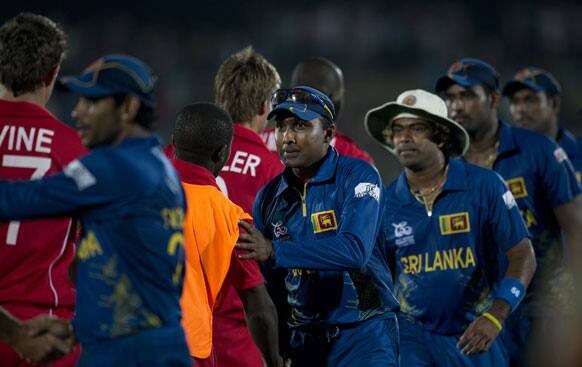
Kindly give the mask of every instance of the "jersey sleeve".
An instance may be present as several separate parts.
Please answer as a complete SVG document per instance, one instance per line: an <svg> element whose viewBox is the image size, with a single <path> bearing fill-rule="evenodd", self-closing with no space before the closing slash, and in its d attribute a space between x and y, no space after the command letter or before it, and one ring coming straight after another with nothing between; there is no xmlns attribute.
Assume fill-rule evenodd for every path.
<svg viewBox="0 0 582 367"><path fill-rule="evenodd" d="M488 185L488 220L492 227L492 234L497 244L502 251L506 252L530 235L525 224L513 195L501 177L492 171L491 172L495 177L485 181Z"/></svg>
<svg viewBox="0 0 582 367"><path fill-rule="evenodd" d="M343 190L343 203L341 203L341 214L338 220L339 226L336 236L323 239L317 239L298 242L291 240L277 240L273 241L275 253L275 263L277 267L290 268L304 268L318 270L346 270L359 269L366 264L372 253L376 240L380 224L382 192L382 183L378 172L368 164L360 163L349 174L337 173L343 177L338 183L344 187L337 190Z"/></svg>
<svg viewBox="0 0 582 367"><path fill-rule="evenodd" d="M548 140L546 144L543 145L543 149L537 150L540 155L541 171L541 179L550 204L552 208L556 208L572 201L576 196L580 194L580 188L577 181L574 169L571 163L563 149L554 143Z"/></svg>
<svg viewBox="0 0 582 367"><path fill-rule="evenodd" d="M95 151L79 160L74 160L67 165L61 173L38 180L28 181L0 181L0 218L4 220L23 219L52 216L71 215L84 207L97 205L110 202L116 199L120 190L110 190L120 184L113 175L107 173L111 160L105 159L101 153Z"/></svg>

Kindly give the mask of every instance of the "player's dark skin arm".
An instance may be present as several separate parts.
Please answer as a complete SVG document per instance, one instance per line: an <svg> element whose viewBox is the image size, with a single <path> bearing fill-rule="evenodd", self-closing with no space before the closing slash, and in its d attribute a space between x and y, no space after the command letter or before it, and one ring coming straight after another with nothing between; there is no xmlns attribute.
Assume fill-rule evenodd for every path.
<svg viewBox="0 0 582 367"><path fill-rule="evenodd" d="M554 213L558 223L562 229L568 248L568 252L571 257L569 265L572 270L581 269L582 263L582 195L578 195L575 199L568 203L554 209Z"/></svg>
<svg viewBox="0 0 582 367"><path fill-rule="evenodd" d="M267 366L283 367L283 361L279 353L278 336L278 321L276 309L264 285L260 285L256 287L247 289L237 289L238 294L242 301L245 314L245 318L251 335L254 341L264 358Z"/></svg>
<svg viewBox="0 0 582 367"><path fill-rule="evenodd" d="M496 325L483 316L479 316L469 325L459 340L458 346L465 355L472 355L484 352L488 350L498 336L500 332ZM531 242L528 238L524 238L515 246L505 253L508 260L508 268L504 276L516 279L527 288L536 270L536 263L535 254ZM495 299L492 305L487 312L492 315L503 325L511 310L510 306L505 300Z"/></svg>

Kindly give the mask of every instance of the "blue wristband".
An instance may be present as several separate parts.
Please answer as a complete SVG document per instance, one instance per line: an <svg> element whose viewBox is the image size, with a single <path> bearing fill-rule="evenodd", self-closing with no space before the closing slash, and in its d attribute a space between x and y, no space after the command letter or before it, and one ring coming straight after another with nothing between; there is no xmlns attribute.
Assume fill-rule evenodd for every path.
<svg viewBox="0 0 582 367"><path fill-rule="evenodd" d="M495 297L497 299L501 299L507 302L511 307L511 311L514 311L525 296L526 290L522 283L516 279L508 277L505 277L500 284Z"/></svg>

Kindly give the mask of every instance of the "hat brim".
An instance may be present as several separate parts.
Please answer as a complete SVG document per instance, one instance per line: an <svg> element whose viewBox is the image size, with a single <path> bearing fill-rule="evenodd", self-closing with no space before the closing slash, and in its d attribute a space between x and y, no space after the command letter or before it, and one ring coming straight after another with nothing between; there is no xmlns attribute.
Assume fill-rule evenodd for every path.
<svg viewBox="0 0 582 367"><path fill-rule="evenodd" d="M545 92L545 89L536 85L532 83L528 83L523 81L512 80L505 84L502 91L502 95L507 96L511 96L516 92L521 89L529 89L535 92Z"/></svg>
<svg viewBox="0 0 582 367"><path fill-rule="evenodd" d="M82 96L93 97L103 97L113 95L116 93L112 89L104 86L98 85L92 82L93 77L93 73L84 73L77 76L71 76L63 77L59 79L59 84L67 90L71 92Z"/></svg>
<svg viewBox="0 0 582 367"><path fill-rule="evenodd" d="M269 120L275 118L279 118L284 115L292 115L302 120L306 121L310 121L319 118L326 118L317 112L309 110L306 104L301 104L289 102L284 102L277 105L277 107L270 112L267 118Z"/></svg>
<svg viewBox="0 0 582 367"><path fill-rule="evenodd" d="M448 89L451 85L456 84L466 88L469 88L476 85L485 84L481 80L474 78L464 78L459 76L453 75L452 77L447 75L448 76L443 76L438 79L435 85L435 93L439 93Z"/></svg>
<svg viewBox="0 0 582 367"><path fill-rule="evenodd" d="M430 113L422 109L415 108L395 102L388 102L388 103L372 109L367 112L365 118L365 127L368 134L372 137L382 146L396 156L395 148L391 142L387 142L383 134L384 129L391 123L393 118L402 113L410 113L418 116L436 124L439 124L447 127L451 130L453 137L454 149L453 156L461 156L465 154L469 147L470 143L470 139L466 130L453 120Z"/></svg>

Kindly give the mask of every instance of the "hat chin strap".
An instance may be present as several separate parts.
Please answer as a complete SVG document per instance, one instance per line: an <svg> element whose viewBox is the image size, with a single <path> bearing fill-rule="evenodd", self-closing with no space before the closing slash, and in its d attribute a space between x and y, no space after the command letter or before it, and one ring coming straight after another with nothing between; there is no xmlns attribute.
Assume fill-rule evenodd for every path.
<svg viewBox="0 0 582 367"><path fill-rule="evenodd" d="M403 118L408 118L421 119L421 117L415 114L411 113L408 113L404 112L406 113L401 113L392 118L390 122L392 122L398 119Z"/></svg>

